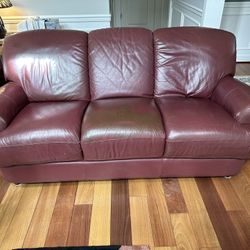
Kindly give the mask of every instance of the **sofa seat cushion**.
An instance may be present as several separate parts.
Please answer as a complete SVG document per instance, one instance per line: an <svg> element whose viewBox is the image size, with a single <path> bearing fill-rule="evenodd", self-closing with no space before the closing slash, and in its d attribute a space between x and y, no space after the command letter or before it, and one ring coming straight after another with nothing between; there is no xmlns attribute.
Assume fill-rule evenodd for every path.
<svg viewBox="0 0 250 250"><path fill-rule="evenodd" d="M161 111L165 125L166 133L167 134L166 141L165 157L182 158L240 158L245 159L250 157L250 131L246 128L242 126L226 111L221 107L208 99L176 97L165 97L157 99L157 103Z"/></svg>
<svg viewBox="0 0 250 250"><path fill-rule="evenodd" d="M85 160L105 160L120 159L143 158L162 157L164 152L165 134L161 118L160 113L153 99L147 98L116 98L110 99L98 100L91 102L86 111L83 121L81 143Z"/></svg>
<svg viewBox="0 0 250 250"><path fill-rule="evenodd" d="M0 133L0 166L10 166L22 164L26 164L43 163L63 161L82 160L82 152L80 144L80 138L81 124L83 113L88 103L84 101L73 101L71 102L57 102L35 103L30 103L19 113L8 127L8 128Z"/></svg>

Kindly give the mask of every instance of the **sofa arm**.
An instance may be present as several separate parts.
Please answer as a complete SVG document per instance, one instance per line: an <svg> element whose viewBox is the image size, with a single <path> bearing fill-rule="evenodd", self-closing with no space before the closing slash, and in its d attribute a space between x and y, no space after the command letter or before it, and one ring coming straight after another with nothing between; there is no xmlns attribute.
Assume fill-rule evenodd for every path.
<svg viewBox="0 0 250 250"><path fill-rule="evenodd" d="M22 87L14 83L8 83L6 84L0 88L0 131L1 131L7 127L8 125L13 119L18 112L28 103L28 99L24 91L23 91Z"/></svg>
<svg viewBox="0 0 250 250"><path fill-rule="evenodd" d="M247 85L237 80L230 76L231 77L226 77L221 80L215 90L212 96L212 100L214 101L225 108L239 123L244 124L250 124L250 87Z"/></svg>

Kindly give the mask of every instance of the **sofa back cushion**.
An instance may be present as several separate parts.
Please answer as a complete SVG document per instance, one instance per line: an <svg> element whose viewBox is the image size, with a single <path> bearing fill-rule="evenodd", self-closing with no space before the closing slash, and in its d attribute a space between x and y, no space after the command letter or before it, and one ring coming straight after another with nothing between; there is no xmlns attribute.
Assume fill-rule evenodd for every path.
<svg viewBox="0 0 250 250"><path fill-rule="evenodd" d="M234 35L228 32L220 30L206 28L192 27L180 27L176 28L167 28L156 30L154 34L155 62L155 96L177 95L199 97L210 97L219 80L227 75L233 75L235 72L235 57L236 53L235 44L235 39Z"/></svg>
<svg viewBox="0 0 250 250"><path fill-rule="evenodd" d="M114 28L112 29L103 29L90 32L89 37L89 70L91 98L94 100L111 97L135 96L139 97L146 96L153 96L153 40L151 31L141 28Z"/></svg>
<svg viewBox="0 0 250 250"><path fill-rule="evenodd" d="M3 59L5 74L8 80L21 84L30 101L51 101L74 100L86 100L90 99L88 78L88 64L87 37L87 33L79 31L59 30L36 30L34 31L22 32L6 38L3 50Z"/></svg>

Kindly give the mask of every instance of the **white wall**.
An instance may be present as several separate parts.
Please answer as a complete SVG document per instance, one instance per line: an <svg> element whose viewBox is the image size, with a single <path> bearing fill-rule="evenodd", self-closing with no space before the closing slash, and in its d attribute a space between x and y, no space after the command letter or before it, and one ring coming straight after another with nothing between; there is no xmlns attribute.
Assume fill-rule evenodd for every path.
<svg viewBox="0 0 250 250"><path fill-rule="evenodd" d="M222 19L221 28L229 31L235 34L237 41L237 61L250 61L250 1L248 2L226 2L225 5Z"/></svg>
<svg viewBox="0 0 250 250"><path fill-rule="evenodd" d="M202 26L207 27L216 28L220 28L220 24L221 24L223 10L224 8L225 0L205 0L204 2L203 11Z"/></svg>
<svg viewBox="0 0 250 250"><path fill-rule="evenodd" d="M16 24L22 20L31 16L54 17L58 17L62 24L63 28L76 29L84 30L89 31L96 28L109 27L111 18L110 13L109 4L109 0L11 0L14 7L6 9L1 9L0 13L5 23L6 27L9 32L16 32Z"/></svg>
<svg viewBox="0 0 250 250"><path fill-rule="evenodd" d="M71 15L92 14L109 14L109 0L11 0L14 6L21 8L27 15Z"/></svg>

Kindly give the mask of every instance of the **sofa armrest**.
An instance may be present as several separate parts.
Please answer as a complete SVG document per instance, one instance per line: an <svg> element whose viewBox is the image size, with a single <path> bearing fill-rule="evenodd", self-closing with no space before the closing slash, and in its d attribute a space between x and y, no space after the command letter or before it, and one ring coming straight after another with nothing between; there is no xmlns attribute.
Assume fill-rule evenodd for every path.
<svg viewBox="0 0 250 250"><path fill-rule="evenodd" d="M231 77L226 77L221 80L215 90L212 96L212 100L214 101L225 108L239 123L244 124L250 124L250 87L247 85L237 80L230 76Z"/></svg>
<svg viewBox="0 0 250 250"><path fill-rule="evenodd" d="M20 110L28 103L28 99L26 95L21 86L18 85L14 83L8 83L6 84L0 88L0 131L1 131L6 128Z"/></svg>

